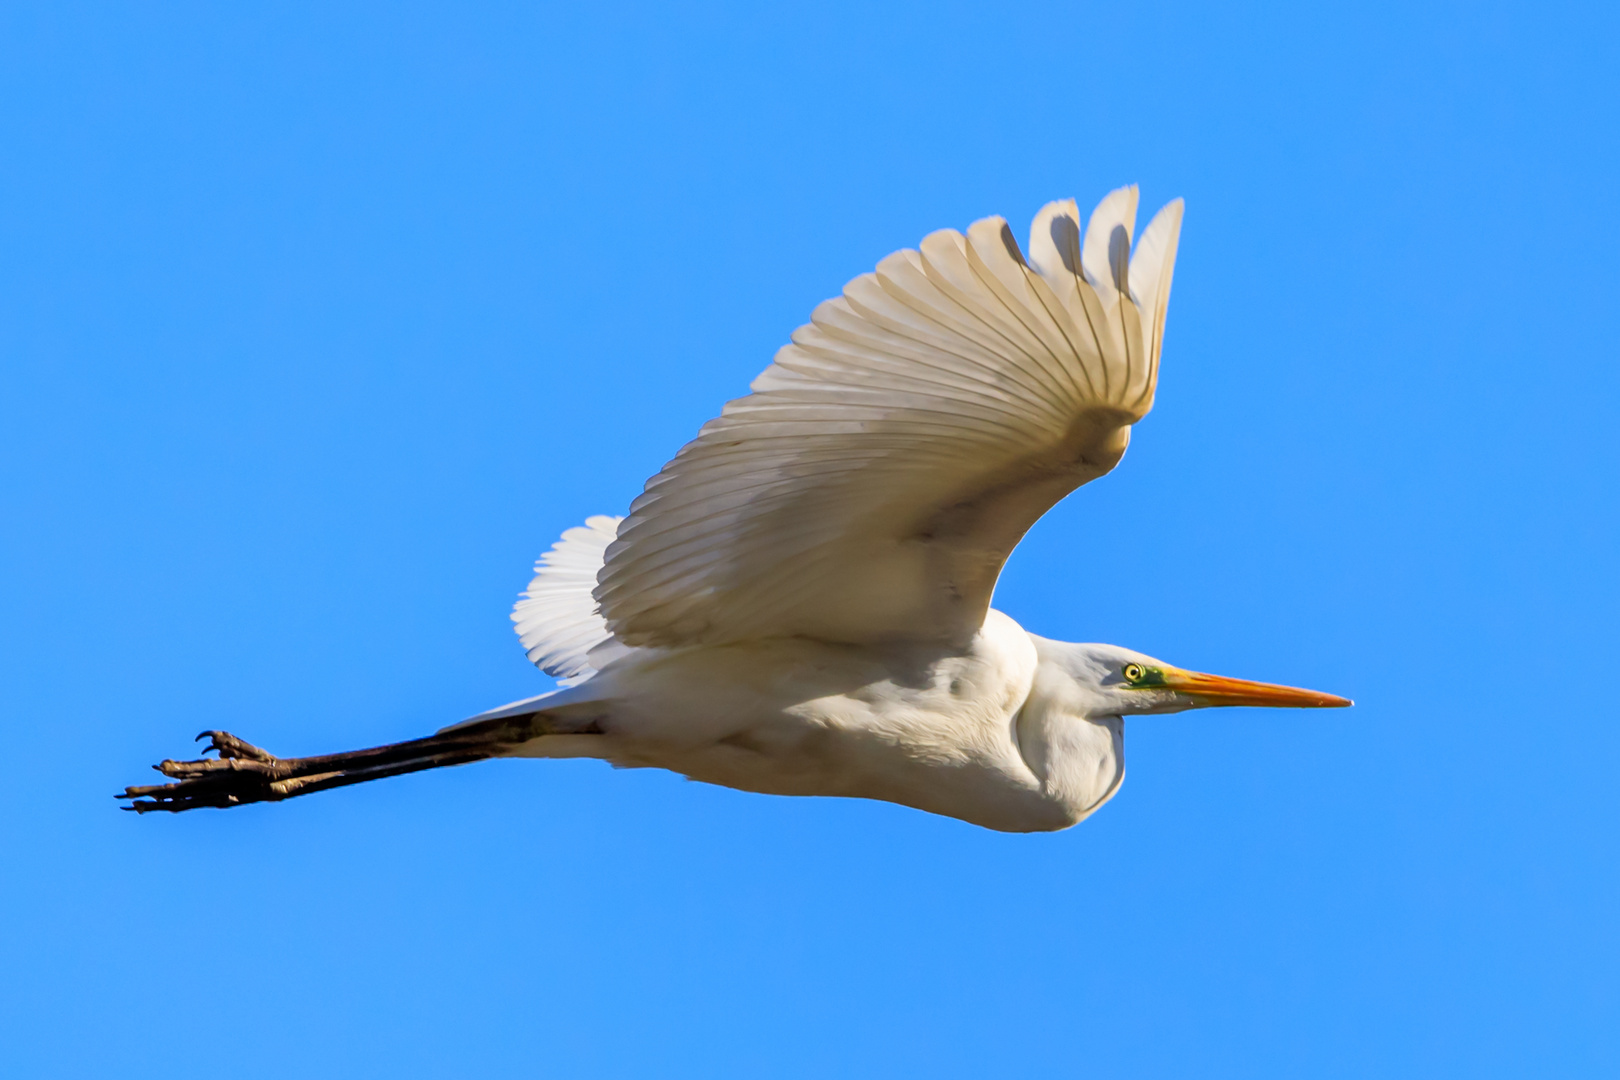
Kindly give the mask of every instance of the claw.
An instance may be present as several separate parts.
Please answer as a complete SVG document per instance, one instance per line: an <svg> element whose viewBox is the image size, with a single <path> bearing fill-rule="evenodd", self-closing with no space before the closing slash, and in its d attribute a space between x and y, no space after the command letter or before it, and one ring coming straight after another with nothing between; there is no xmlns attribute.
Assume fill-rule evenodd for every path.
<svg viewBox="0 0 1620 1080"><path fill-rule="evenodd" d="M177 785L169 784L159 785L133 786L126 788L125 793L118 797L127 798L137 798L144 797L174 789Z"/></svg>
<svg viewBox="0 0 1620 1080"><path fill-rule="evenodd" d="M275 763L278 759L272 754L224 731L211 730L203 732L198 738L208 737L210 742L203 752L215 751L222 759L245 759L268 764Z"/></svg>

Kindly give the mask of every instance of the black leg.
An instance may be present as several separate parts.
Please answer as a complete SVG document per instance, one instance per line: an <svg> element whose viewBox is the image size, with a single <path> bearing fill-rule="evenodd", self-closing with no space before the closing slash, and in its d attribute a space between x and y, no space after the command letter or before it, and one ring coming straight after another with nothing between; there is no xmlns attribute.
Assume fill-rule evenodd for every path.
<svg viewBox="0 0 1620 1080"><path fill-rule="evenodd" d="M188 761L166 760L153 767L174 783L128 787L117 798L132 800L124 809L145 813L155 811L179 812L204 807L225 808L260 801L278 801L327 789L433 768L463 764L499 755L552 730L539 715L531 715L488 721L401 743L322 756L282 759L223 731L207 731L197 738L210 740L203 753L214 752L218 756Z"/></svg>

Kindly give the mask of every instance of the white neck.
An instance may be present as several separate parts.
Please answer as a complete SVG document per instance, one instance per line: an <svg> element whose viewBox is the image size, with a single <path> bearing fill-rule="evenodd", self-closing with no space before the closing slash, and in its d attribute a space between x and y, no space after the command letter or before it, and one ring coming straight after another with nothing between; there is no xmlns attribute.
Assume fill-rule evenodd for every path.
<svg viewBox="0 0 1620 1080"><path fill-rule="evenodd" d="M1016 722L1019 751L1049 796L1064 804L1077 822L1101 806L1118 788L1124 776L1124 720L1118 715L1093 716L1097 703L1069 670L1069 646L1033 635L1039 661L1033 686Z"/></svg>

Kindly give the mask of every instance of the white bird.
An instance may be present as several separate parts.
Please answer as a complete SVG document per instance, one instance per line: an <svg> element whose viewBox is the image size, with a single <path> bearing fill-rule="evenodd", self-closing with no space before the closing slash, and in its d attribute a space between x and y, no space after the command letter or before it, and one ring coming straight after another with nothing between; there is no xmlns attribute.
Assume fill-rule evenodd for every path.
<svg viewBox="0 0 1620 1080"><path fill-rule="evenodd" d="M619 767L654 767L749 792L883 799L1003 831L1059 830L1083 820L1116 793L1124 773L1124 717L1222 705L1343 706L1351 702L1329 694L1189 672L1120 646L1055 642L1032 634L989 605L1001 566L1032 523L1068 492L1112 470L1154 398L1183 203L1170 202L1132 244L1138 192L1127 186L1104 197L1084 229L1073 200L1051 202L1036 215L1026 256L1000 216L927 236L917 249L895 252L819 307L764 372L649 481L624 518L592 517L547 552L512 618L531 659L563 688L481 714L432 736L381 748L283 760L223 732L204 732L217 758L157 765L174 783L126 788L134 811L175 811L281 799L366 780L497 756L603 759Z"/></svg>

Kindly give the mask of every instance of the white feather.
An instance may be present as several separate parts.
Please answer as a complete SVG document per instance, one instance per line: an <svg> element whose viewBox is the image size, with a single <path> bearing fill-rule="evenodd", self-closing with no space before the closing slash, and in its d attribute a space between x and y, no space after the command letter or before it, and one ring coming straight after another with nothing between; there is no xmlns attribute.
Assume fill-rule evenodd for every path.
<svg viewBox="0 0 1620 1080"><path fill-rule="evenodd" d="M1067 491L1110 470L1124 449L1129 426L1150 408L1179 209L1156 219L1134 284L1129 256L1138 196L1133 186L1106 196L1082 235L1073 201L1051 204L1037 215L1027 261L1000 217L930 234L917 249L894 253L819 307L743 398L731 402L648 484L608 547L595 593L606 626L622 647L671 646L793 636L854 644L900 639L960 642L982 625L1001 564L1030 525Z"/></svg>
<svg viewBox="0 0 1620 1080"><path fill-rule="evenodd" d="M510 615L530 660L565 686L572 686L594 675L599 665L592 664L591 651L612 641L613 637L592 596L608 545L612 542L623 518L599 515L588 518L583 526L571 528L535 564L536 575Z"/></svg>

